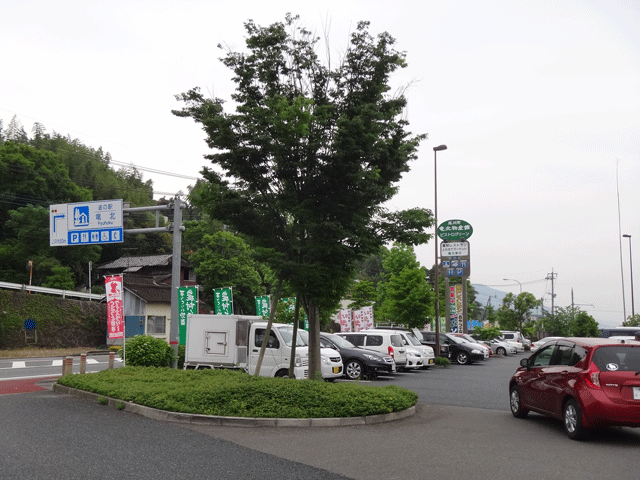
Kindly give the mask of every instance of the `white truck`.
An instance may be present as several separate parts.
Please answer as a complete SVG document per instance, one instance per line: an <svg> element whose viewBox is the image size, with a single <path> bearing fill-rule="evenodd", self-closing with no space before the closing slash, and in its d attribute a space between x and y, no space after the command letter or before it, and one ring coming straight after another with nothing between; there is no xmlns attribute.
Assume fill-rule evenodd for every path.
<svg viewBox="0 0 640 480"><path fill-rule="evenodd" d="M232 368L241 369L250 374L254 374L263 340L267 329L267 323L261 316L215 315L196 314L188 316L184 368ZM293 325L273 323L271 329L261 366L260 375L268 377L283 377L288 375L292 350ZM294 375L296 379L308 379L308 332L298 329L296 342ZM336 350L322 348L321 353L321 364L323 379L332 380L343 375L343 366L340 354Z"/></svg>

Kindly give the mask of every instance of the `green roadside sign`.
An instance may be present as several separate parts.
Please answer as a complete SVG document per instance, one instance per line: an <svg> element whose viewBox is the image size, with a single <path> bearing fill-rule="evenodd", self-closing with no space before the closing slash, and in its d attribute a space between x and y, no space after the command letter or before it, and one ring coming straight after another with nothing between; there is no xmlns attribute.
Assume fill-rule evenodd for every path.
<svg viewBox="0 0 640 480"><path fill-rule="evenodd" d="M468 239L473 234L473 228L469 223L463 220L456 219L452 220L448 220L438 225L437 234L443 241L459 241Z"/></svg>

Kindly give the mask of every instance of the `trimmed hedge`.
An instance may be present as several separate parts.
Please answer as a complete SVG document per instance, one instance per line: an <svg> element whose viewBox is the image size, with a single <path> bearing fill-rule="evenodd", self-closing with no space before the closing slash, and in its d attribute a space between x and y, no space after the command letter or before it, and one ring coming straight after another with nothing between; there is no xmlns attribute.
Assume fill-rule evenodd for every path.
<svg viewBox="0 0 640 480"><path fill-rule="evenodd" d="M319 381L256 377L242 372L222 369L210 370L180 370L165 368L129 366L85 375L68 375L57 380L60 384L101 395L172 412L226 416L266 418L320 418L365 416L402 411L416 404L418 397L414 392L393 385L382 387L366 385L359 383L332 383Z"/></svg>

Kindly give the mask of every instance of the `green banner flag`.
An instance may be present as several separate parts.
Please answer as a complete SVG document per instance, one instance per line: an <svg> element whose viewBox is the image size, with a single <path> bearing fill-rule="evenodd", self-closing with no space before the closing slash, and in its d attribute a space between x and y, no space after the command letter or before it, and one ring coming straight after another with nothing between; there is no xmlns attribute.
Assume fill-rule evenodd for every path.
<svg viewBox="0 0 640 480"><path fill-rule="evenodd" d="M232 287L224 287L226 288L214 289L214 299L215 313L218 315L232 315L233 305L232 291Z"/></svg>
<svg viewBox="0 0 640 480"><path fill-rule="evenodd" d="M270 313L270 297L267 295L263 296L255 296L256 315L264 317L268 317Z"/></svg>
<svg viewBox="0 0 640 480"><path fill-rule="evenodd" d="M188 314L198 314L198 287L194 286L190 287L178 287L178 304L179 326L179 345L186 345L186 334Z"/></svg>

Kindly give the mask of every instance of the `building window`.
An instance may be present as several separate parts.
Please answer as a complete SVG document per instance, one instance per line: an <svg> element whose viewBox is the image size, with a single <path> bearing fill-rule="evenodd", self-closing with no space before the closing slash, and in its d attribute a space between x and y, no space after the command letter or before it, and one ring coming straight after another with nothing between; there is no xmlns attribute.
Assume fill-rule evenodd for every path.
<svg viewBox="0 0 640 480"><path fill-rule="evenodd" d="M152 335L165 334L166 328L166 316L147 316L147 334Z"/></svg>
<svg viewBox="0 0 640 480"><path fill-rule="evenodd" d="M191 282L195 282L196 280L195 270L191 269L186 269L184 273L184 280L187 281Z"/></svg>

